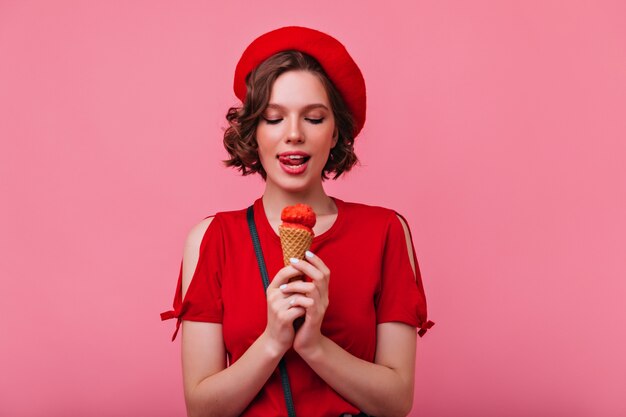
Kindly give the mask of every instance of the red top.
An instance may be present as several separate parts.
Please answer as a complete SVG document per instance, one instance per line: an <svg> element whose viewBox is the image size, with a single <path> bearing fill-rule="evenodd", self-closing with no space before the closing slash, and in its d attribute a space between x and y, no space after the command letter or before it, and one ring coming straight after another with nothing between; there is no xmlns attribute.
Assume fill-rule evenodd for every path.
<svg viewBox="0 0 626 417"><path fill-rule="evenodd" d="M401 322L420 328L420 337L435 323L427 320L426 302L416 257L413 249L417 278L411 267L403 228L394 210L348 202L334 198L339 213L331 228L313 239L311 250L322 259L331 271L329 286L329 303L322 325L322 333L355 356L373 363L376 346L376 325L385 322ZM246 209L236 211L216 213L203 238L198 263L184 300L182 300L182 261L174 302L174 310L160 314L162 319L178 318L172 341L176 336L181 320L222 323L224 342L231 363L235 362L264 331L267 319L265 294L246 220ZM310 415L336 417L344 413L358 414L359 410L345 400L321 379L296 352L290 349L285 356L297 415ZM288 416L278 368L241 416ZM260 197L254 204L256 224L270 280L284 266L280 241L267 219Z"/></svg>

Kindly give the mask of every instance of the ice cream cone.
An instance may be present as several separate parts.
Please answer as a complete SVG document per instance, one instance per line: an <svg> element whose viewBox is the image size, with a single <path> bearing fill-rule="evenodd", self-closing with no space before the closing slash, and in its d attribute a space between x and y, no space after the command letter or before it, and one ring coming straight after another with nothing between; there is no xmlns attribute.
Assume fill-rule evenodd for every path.
<svg viewBox="0 0 626 417"><path fill-rule="evenodd" d="M304 259L305 253L310 247L314 236L313 227L316 222L316 218L315 214L310 206L303 204L297 204L293 206L288 206L283 209L281 213L281 219L283 222L279 227L279 233L283 254L284 265L290 265L290 258Z"/></svg>
<svg viewBox="0 0 626 417"><path fill-rule="evenodd" d="M290 258L304 259L305 253L309 249L313 239L313 234L305 229L279 225L279 232L283 254L284 265L290 265Z"/></svg>
<svg viewBox="0 0 626 417"><path fill-rule="evenodd" d="M279 227L279 233L283 254L283 260L285 265L290 265L290 258L304 259L305 253L310 247L313 240L314 234L312 229L316 222L316 218L315 214L310 206L303 204L299 204L292 206L288 206L283 209L281 213L281 219L283 222ZM299 317L295 319L293 324L296 331L301 327L304 321L304 317ZM302 279L302 275L289 279L289 282Z"/></svg>

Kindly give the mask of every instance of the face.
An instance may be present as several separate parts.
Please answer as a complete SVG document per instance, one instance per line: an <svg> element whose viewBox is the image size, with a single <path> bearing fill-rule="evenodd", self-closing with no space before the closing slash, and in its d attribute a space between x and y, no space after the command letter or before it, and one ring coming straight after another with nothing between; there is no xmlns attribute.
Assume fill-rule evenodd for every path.
<svg viewBox="0 0 626 417"><path fill-rule="evenodd" d="M317 185L321 184L321 173L328 159L331 148L336 145L335 122L329 100L323 85L316 75L306 71L289 71L280 75L274 82L268 106L264 111L256 129L256 137L260 160L267 174L266 181L268 185L277 186L288 191L300 192Z"/></svg>

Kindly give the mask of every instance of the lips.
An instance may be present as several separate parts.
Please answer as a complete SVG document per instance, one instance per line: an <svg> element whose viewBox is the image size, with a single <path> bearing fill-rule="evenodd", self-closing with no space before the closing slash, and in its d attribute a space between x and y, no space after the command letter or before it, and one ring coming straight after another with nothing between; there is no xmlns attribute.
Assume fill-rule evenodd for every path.
<svg viewBox="0 0 626 417"><path fill-rule="evenodd" d="M277 155L279 162L284 171L290 174L299 174L303 173L306 169L308 160L312 157L310 155L304 152L298 151L290 151L288 152L284 152Z"/></svg>
<svg viewBox="0 0 626 417"><path fill-rule="evenodd" d="M298 151L292 151L290 152L284 152L277 155L277 159L283 164L291 166L297 166L307 162L311 156L306 153Z"/></svg>

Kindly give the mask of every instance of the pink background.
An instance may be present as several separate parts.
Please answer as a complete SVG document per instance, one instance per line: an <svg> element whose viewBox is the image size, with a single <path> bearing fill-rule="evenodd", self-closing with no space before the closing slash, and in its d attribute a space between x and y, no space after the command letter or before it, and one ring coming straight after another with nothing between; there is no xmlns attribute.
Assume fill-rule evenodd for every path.
<svg viewBox="0 0 626 417"><path fill-rule="evenodd" d="M626 334L626 169L626 7L623 1L433 1L375 2L324 0L306 4L293 1L234 2L162 1L5 1L0 1L0 309L0 416L184 416L178 342L169 342L174 322L161 323L158 314L170 308L185 237L193 224L216 211L243 208L262 193L262 183L222 167L221 131L227 107L237 103L231 88L234 66L244 47L260 33L287 24L305 25L327 31L343 41L362 69L369 89L368 120L356 147L363 164L341 181L327 184L331 196L396 208L409 219L427 293L430 318L438 323L419 343L414 416L626 416Z"/></svg>

